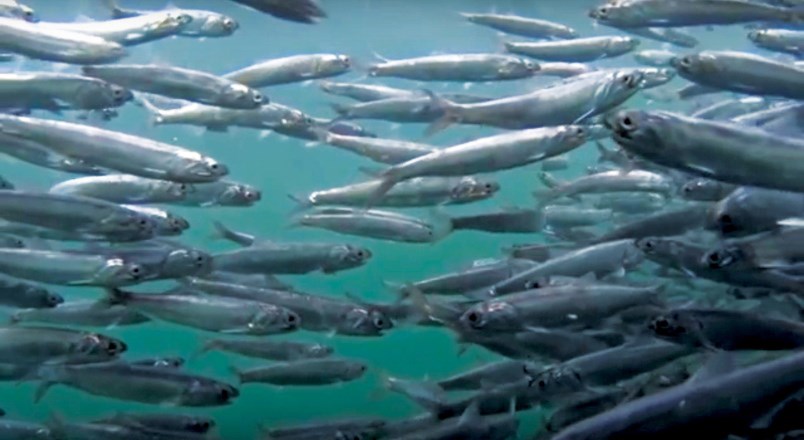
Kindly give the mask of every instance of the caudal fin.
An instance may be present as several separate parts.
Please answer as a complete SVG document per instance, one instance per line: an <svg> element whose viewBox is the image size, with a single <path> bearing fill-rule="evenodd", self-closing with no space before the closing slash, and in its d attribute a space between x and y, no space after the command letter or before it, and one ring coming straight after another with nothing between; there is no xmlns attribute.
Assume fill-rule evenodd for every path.
<svg viewBox="0 0 804 440"><path fill-rule="evenodd" d="M137 97L137 102L139 103L149 112L150 116L149 121L152 126L160 125L165 122L164 111L157 107L147 99L139 94Z"/></svg>
<svg viewBox="0 0 804 440"><path fill-rule="evenodd" d="M442 97L427 89L423 89L422 92L426 94L430 99L430 102L432 106L442 112L442 115L435 121L431 123L425 131L425 137L430 137L439 132L444 130L454 124L461 122L462 118L460 113L461 105L450 101Z"/></svg>

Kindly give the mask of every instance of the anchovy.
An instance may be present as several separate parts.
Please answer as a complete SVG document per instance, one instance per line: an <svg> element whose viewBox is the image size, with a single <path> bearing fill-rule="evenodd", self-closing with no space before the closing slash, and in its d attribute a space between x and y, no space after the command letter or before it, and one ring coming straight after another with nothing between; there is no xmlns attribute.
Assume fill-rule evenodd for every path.
<svg viewBox="0 0 804 440"><path fill-rule="evenodd" d="M192 17L179 11L174 13L168 12L121 19L102 21L65 23L49 22L38 22L38 27L47 30L58 30L72 32L94 36L125 46L133 46L158 40L179 34L185 26L192 22Z"/></svg>
<svg viewBox="0 0 804 440"><path fill-rule="evenodd" d="M533 233L541 231L544 225L541 211L533 209L511 208L501 211L474 215L458 216L451 217L451 225L452 230L471 230L498 233Z"/></svg>
<svg viewBox="0 0 804 440"><path fill-rule="evenodd" d="M415 177L430 176L457 176L510 169L525 166L553 156L559 155L575 149L587 140L588 132L581 126L560 126L526 130L486 137L433 152L399 164L385 170L378 177L383 180L372 199L378 201L399 182Z"/></svg>
<svg viewBox="0 0 804 440"><path fill-rule="evenodd" d="M668 27L679 27L701 25L721 25L757 22L795 22L801 19L800 13L794 10L766 5L760 3L740 0L641 0L633 1L611 2L590 10L589 16L602 24L619 28Z"/></svg>
<svg viewBox="0 0 804 440"><path fill-rule="evenodd" d="M432 225L418 218L379 210L361 210L350 208L317 208L295 220L295 224L303 226L312 227L330 230L342 234L367 237L377 239L413 243L429 243L437 241L450 231L448 227L440 227L440 225Z"/></svg>
<svg viewBox="0 0 804 440"><path fill-rule="evenodd" d="M496 284L489 289L490 295L500 295L529 289L542 278L558 275L579 277L591 273L601 276L626 270L634 267L643 261L644 257L641 250L637 248L632 240L619 240L578 249L546 261L532 268Z"/></svg>
<svg viewBox="0 0 804 440"><path fill-rule="evenodd" d="M280 19L287 20L299 23L314 24L320 20L327 17L326 13L320 6L316 0L231 0L235 2L253 9Z"/></svg>
<svg viewBox="0 0 804 440"><path fill-rule="evenodd" d="M168 125L185 124L203 127L212 132L227 132L230 127L241 127L265 130L283 128L305 127L311 124L308 116L296 109L279 104L273 103L262 105L254 109L243 109L227 108L195 103L174 109L162 109L158 108L146 100L141 99L142 104L152 113L152 121L154 125Z"/></svg>
<svg viewBox="0 0 804 440"><path fill-rule="evenodd" d="M135 17L156 17L161 18L168 14L177 14L190 17L189 23L185 23L179 31L180 36L199 38L211 38L231 36L239 27L239 23L232 18L222 14L206 10L180 9L171 8L163 11L137 11L129 9L124 9L119 6L115 0L103 0L104 5L110 10L112 18L117 19L121 19Z"/></svg>
<svg viewBox="0 0 804 440"><path fill-rule="evenodd" d="M679 208L660 212L624 224L596 238L592 243L600 243L629 238L638 238L660 236L670 236L683 235L688 232L703 227L706 223L711 206L707 204L695 204Z"/></svg>
<svg viewBox="0 0 804 440"><path fill-rule="evenodd" d="M364 374L369 367L364 363L342 359L317 359L301 360L244 370L235 369L234 371L241 383L260 383L284 386L296 386L325 385L356 380Z"/></svg>
<svg viewBox="0 0 804 440"><path fill-rule="evenodd" d="M81 33L52 29L40 28L38 25L19 20L0 17L0 51L9 52L40 60L73 64L95 64L116 62L128 54L120 44L108 41L102 38Z"/></svg>
<svg viewBox="0 0 804 440"><path fill-rule="evenodd" d="M215 181L228 173L228 167L196 152L171 145L131 135L84 125L65 122L4 115L0 114L0 139L7 138L29 142L43 150L121 172L144 177L194 183Z"/></svg>
<svg viewBox="0 0 804 440"><path fill-rule="evenodd" d="M62 296L45 288L14 278L4 276L0 276L0 305L24 309L51 309L61 305L64 301Z"/></svg>
<svg viewBox="0 0 804 440"><path fill-rule="evenodd" d="M296 330L300 324L299 315L283 307L239 299L202 296L204 295L181 289L159 295L139 294L117 290L110 292L109 304L120 304L151 317L207 331L236 334L267 335L292 331Z"/></svg>
<svg viewBox="0 0 804 440"><path fill-rule="evenodd" d="M619 70L615 72L594 72L580 78L571 78L561 83L529 93L473 104L458 104L432 95L432 107L439 111L433 119L442 118L428 131L433 132L451 123L483 125L512 129L520 129L578 123L623 103L638 91L643 79L642 74L638 71L633 70L627 73Z"/></svg>
<svg viewBox="0 0 804 440"><path fill-rule="evenodd" d="M728 51L705 51L697 53L678 57L671 63L681 76L700 85L742 93L798 99L804 99L804 70L789 64L746 52Z"/></svg>
<svg viewBox="0 0 804 440"><path fill-rule="evenodd" d="M28 326L12 326L10 327L0 327L0 362L15 365L33 366L43 363L56 361L100 362L112 360L127 350L127 345L120 340L96 333L48 327Z"/></svg>
<svg viewBox="0 0 804 440"><path fill-rule="evenodd" d="M90 197L115 203L132 204L167 203L183 200L189 190L193 192L193 188L186 184L160 180L149 179L123 174L114 174L112 175L84 177L62 182L51 187L49 192L55 194Z"/></svg>
<svg viewBox="0 0 804 440"><path fill-rule="evenodd" d="M372 138L357 136L348 136L337 134L328 130L321 134L321 141L341 149L355 153L373 160L380 163L384 163L393 165L405 162L436 151L436 148L429 145L406 141L380 138Z"/></svg>
<svg viewBox="0 0 804 440"><path fill-rule="evenodd" d="M371 252L367 248L343 244L309 243L283 243L261 242L248 247L231 251L215 254L214 259L214 266L215 270L238 273L289 274L303 274L320 271L326 274L330 274L359 267L367 263L372 256Z"/></svg>
<svg viewBox="0 0 804 440"><path fill-rule="evenodd" d="M702 120L663 111L643 111L632 110L620 112L610 120L614 140L628 151L664 166L733 184L758 186L773 189L804 192L804 181L798 178L804 170L804 143L798 139L776 136L763 130L745 127L736 124Z"/></svg>
<svg viewBox="0 0 804 440"><path fill-rule="evenodd" d="M82 70L85 75L98 78L131 89L204 104L237 109L255 109L268 102L261 93L242 84L204 72L182 68L153 65L130 65L117 64L106 66L85 66Z"/></svg>
<svg viewBox="0 0 804 440"><path fill-rule="evenodd" d="M217 425L213 419L203 416L184 414L144 413L121 412L109 417L95 420L91 423L109 424L129 427L143 431L168 432L172 432L192 434L204 434Z"/></svg>
<svg viewBox="0 0 804 440"><path fill-rule="evenodd" d="M167 203L177 205L202 207L219 206L250 206L261 200L262 195L260 190L250 185L236 182L222 180L217 182L193 184L184 196L175 200L165 202Z"/></svg>
<svg viewBox="0 0 804 440"><path fill-rule="evenodd" d="M657 337L692 347L704 347L725 350L795 350L804 346L804 324L788 320L769 318L748 312L714 309L676 309L665 312L651 320L649 327Z"/></svg>
<svg viewBox="0 0 804 440"><path fill-rule="evenodd" d="M781 29L762 29L749 32L748 37L756 46L768 50L800 56L804 54L804 32L800 31Z"/></svg>
<svg viewBox="0 0 804 440"><path fill-rule="evenodd" d="M467 82L513 80L531 77L539 70L538 64L512 55L492 54L460 54L458 55L434 55L426 57L387 61L369 67L369 75L373 77L395 77L423 81L444 81Z"/></svg>
<svg viewBox="0 0 804 440"><path fill-rule="evenodd" d="M17 73L0 74L0 107L12 108L17 107L29 109L43 109L58 113L63 109L96 110L122 106L134 97L131 92L119 86L98 79L63 73L33 72Z"/></svg>
<svg viewBox="0 0 804 440"><path fill-rule="evenodd" d="M376 205L384 207L422 207L442 205L456 205L470 203L487 199L493 196L500 189L499 184L493 181L486 181L471 177L421 177L404 181L394 187ZM365 205L381 184L380 180L372 180L342 187L313 192L304 197L292 197L303 208L328 205L351 206L357 207Z"/></svg>
<svg viewBox="0 0 804 440"><path fill-rule="evenodd" d="M506 33L533 38L548 38L571 39L578 37L578 32L568 26L558 23L532 18L513 15L490 14L468 13L459 13L470 22L489 27Z"/></svg>
<svg viewBox="0 0 804 440"><path fill-rule="evenodd" d="M91 254L83 255L65 252L25 249L0 249L0 272L19 278L51 284L74 286L117 286L135 284L146 278L149 274L143 266L117 258Z"/></svg>
<svg viewBox="0 0 804 440"><path fill-rule="evenodd" d="M336 76L348 72L351 67L351 60L349 56L336 54L306 54L268 60L227 74L222 77L254 88L259 88Z"/></svg>
<svg viewBox="0 0 804 440"><path fill-rule="evenodd" d="M212 339L205 342L202 348L202 352L206 352L215 350L233 353L256 358L279 361L292 361L304 359L308 359L328 357L334 352L333 348L325 345L286 341L254 340Z"/></svg>
<svg viewBox="0 0 804 440"><path fill-rule="evenodd" d="M273 304L291 309L301 317L301 327L306 330L327 332L334 331L340 334L366 336L378 336L394 326L385 314L378 310L372 310L332 297L317 296L296 292L270 289L208 281L192 277L188 282L191 287L213 295Z"/></svg>
<svg viewBox="0 0 804 440"><path fill-rule="evenodd" d="M35 395L35 401L41 400L53 385L60 384L83 391L89 394L127 401L174 406L198 407L217 406L230 404L239 395L239 391L231 385L212 379L187 373L177 369L148 367L131 365L121 362L112 362L92 365L42 365L37 372L42 381Z"/></svg>
<svg viewBox="0 0 804 440"><path fill-rule="evenodd" d="M151 320L147 316L120 305L115 305L110 307L100 306L97 301L71 301L50 309L40 309L22 310L14 313L11 318L11 323L38 323L54 325L104 328L116 326L125 326L141 324Z"/></svg>
<svg viewBox="0 0 804 440"><path fill-rule="evenodd" d="M547 61L580 62L587 62L601 59L618 57L634 50L639 44L639 40L625 36L601 36L550 42L505 42L505 48L509 52Z"/></svg>
<svg viewBox="0 0 804 440"><path fill-rule="evenodd" d="M617 170L599 173L579 178L573 181L564 183L558 182L554 183L550 176L545 173L540 173L541 181L553 185L550 189L536 192L535 196L540 202L545 203L563 197L573 197L580 195L592 193L639 192L657 193L667 196L675 192L675 185L672 179L657 173L641 170L630 170L625 172Z"/></svg>

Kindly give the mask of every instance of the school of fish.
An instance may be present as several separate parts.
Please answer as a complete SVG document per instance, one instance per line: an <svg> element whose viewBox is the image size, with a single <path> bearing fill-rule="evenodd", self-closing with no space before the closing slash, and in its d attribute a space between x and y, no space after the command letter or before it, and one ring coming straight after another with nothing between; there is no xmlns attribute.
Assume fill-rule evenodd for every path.
<svg viewBox="0 0 804 440"><path fill-rule="evenodd" d="M322 417L299 426L265 426L258 438L287 440L448 439L521 439L523 424L536 426L535 439L577 440L698 438L756 440L804 439L804 102L804 0L613 0L577 13L579 19L606 28L608 36L592 36L549 18L461 10L462 19L481 32L499 32L504 40L498 52L424 54L414 59L382 59L369 65L339 53L300 54L266 60L220 76L188 66L126 63L130 50L168 38L238 38L239 22L217 11L185 9L137 10L98 0L111 14L107 21L51 22L17 0L1 0L0 69L22 58L68 68L0 72L0 151L11 159L2 166L43 168L60 179L50 188L20 188L0 177L0 306L11 309L11 320L0 328L0 386L36 382L35 401L46 401L51 387L70 387L87 399L107 399L151 405L154 411L101 414L94 420L30 420L6 406L0 415L0 439L181 440L223 438L212 417L194 413L192 408L236 405L245 387L334 387L363 378L374 366L365 360L340 356L327 338L380 338L402 327L437 326L460 342L497 354L497 360L447 378L382 376L386 391L402 394L422 411L404 419ZM191 222L171 212L171 206L194 207L213 213L220 207L246 208L261 202L263 182L240 182L237 169L193 148L105 127L120 107L138 105L149 112L156 127L185 124L221 134L236 126L340 150L366 178L294 197L293 226L329 231L331 242L298 242L273 239L282 231L241 231L236 224L214 223L217 236L234 244L232 250L213 253L181 239ZM460 229L491 234L530 234L533 239L491 255L468 255L453 272L387 282L397 300L372 303L355 294L302 291L291 286L293 276L332 276L372 264L371 242L383 241L418 247L446 240ZM185 356L129 357L127 342L104 333L110 327L147 325L162 321L196 330L204 340L200 353L221 352L233 361L230 377L213 377L185 367ZM532 172L533 204L459 216L450 207L487 200L506 190L494 176L522 166ZM326 27L327 9L313 0L221 0L273 20ZM271 87L311 82L322 96L341 97L328 117L316 117L273 99ZM501 97L437 92L434 85L524 81L553 78L525 93ZM739 27L756 50L705 49L686 28ZM426 126L418 139L380 138L357 124L361 119ZM463 126L494 128L493 134L442 147L428 142L438 133ZM582 150L599 157L585 175L571 179L557 177ZM85 286L97 292L95 299L63 298L58 286ZM319 343L295 341L293 332L320 333ZM362 80L338 83L334 76L362 71ZM382 84L385 78L409 80L406 90ZM527 420L521 411L541 407L541 420ZM666 103L686 105L686 112L660 110ZM248 368L237 367L243 356L259 362ZM618 60L619 67L598 67L598 60ZM160 411L167 406L185 408L182 413ZM167 287L147 290L151 281Z"/></svg>

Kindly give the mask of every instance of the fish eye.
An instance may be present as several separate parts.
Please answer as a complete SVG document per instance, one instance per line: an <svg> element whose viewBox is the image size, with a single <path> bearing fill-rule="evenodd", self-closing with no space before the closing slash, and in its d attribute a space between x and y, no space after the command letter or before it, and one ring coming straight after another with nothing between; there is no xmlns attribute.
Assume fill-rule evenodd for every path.
<svg viewBox="0 0 804 440"><path fill-rule="evenodd" d="M528 281L525 286L528 289L538 289L542 287L541 283L538 281Z"/></svg>
<svg viewBox="0 0 804 440"><path fill-rule="evenodd" d="M682 191L687 194L691 193L693 189L692 188L691 186L687 185L686 185L682 187Z"/></svg>
<svg viewBox="0 0 804 440"><path fill-rule="evenodd" d="M711 264L717 264L721 260L718 252L711 252L708 256L708 260L710 263Z"/></svg>
<svg viewBox="0 0 804 440"><path fill-rule="evenodd" d="M544 379L540 379L537 383L538 387L541 389L547 388L546 387L547 383L546 382Z"/></svg>
<svg viewBox="0 0 804 440"><path fill-rule="evenodd" d="M183 192L187 191L187 185L182 183L182 184L179 185L179 190Z"/></svg>
<svg viewBox="0 0 804 440"><path fill-rule="evenodd" d="M373 322L375 327L381 329L385 327L385 322L383 318L381 317L376 317Z"/></svg>
<svg viewBox="0 0 804 440"><path fill-rule="evenodd" d="M654 327L661 330L663 329L667 329L671 326L668 320L664 318L661 318L654 321Z"/></svg>
<svg viewBox="0 0 804 440"><path fill-rule="evenodd" d="M144 227L148 225L148 221L145 219L140 219L138 222L139 225Z"/></svg>
<svg viewBox="0 0 804 440"><path fill-rule="evenodd" d="M231 396L231 394L229 390L225 388L222 388L219 392L219 397L221 401L228 401Z"/></svg>
<svg viewBox="0 0 804 440"><path fill-rule="evenodd" d="M218 164L214 163L210 165L210 169L217 171L219 168Z"/></svg>
<svg viewBox="0 0 804 440"><path fill-rule="evenodd" d="M223 27L228 30L230 30L234 28L235 24L233 20L229 19L225 19L223 22Z"/></svg>
<svg viewBox="0 0 804 440"><path fill-rule="evenodd" d="M204 256L200 255L196 257L196 261L199 263L203 263L206 260Z"/></svg>
<svg viewBox="0 0 804 440"><path fill-rule="evenodd" d="M364 258L364 252L362 250L358 250L355 254L358 258Z"/></svg>
<svg viewBox="0 0 804 440"><path fill-rule="evenodd" d="M116 97L121 97L123 94L123 90L119 88L114 88L113 91L113 95Z"/></svg>
<svg viewBox="0 0 804 440"><path fill-rule="evenodd" d="M626 130L630 130L635 128L635 124L633 120L630 116L626 116L620 119L620 126Z"/></svg>
<svg viewBox="0 0 804 440"><path fill-rule="evenodd" d="M140 270L139 266L133 266L130 271L131 273L135 275L139 275L141 272L141 268Z"/></svg>
<svg viewBox="0 0 804 440"><path fill-rule="evenodd" d="M685 67L690 67L692 64L692 58L688 56L686 56L681 59L680 64Z"/></svg>
<svg viewBox="0 0 804 440"><path fill-rule="evenodd" d="M733 220L731 216L727 214L721 214L718 219L718 222L723 225L731 225L733 224Z"/></svg>
<svg viewBox="0 0 804 440"><path fill-rule="evenodd" d="M472 311L474 312L470 312L467 316L467 319L469 322L474 324L479 322L480 320L480 315L476 312Z"/></svg>
<svg viewBox="0 0 804 440"><path fill-rule="evenodd" d="M62 303L64 301L63 300L60 296L56 295L49 295L47 299L47 303L51 305L56 306Z"/></svg>
<svg viewBox="0 0 804 440"><path fill-rule="evenodd" d="M286 317L286 322L289 324L294 324L297 322L297 318L295 314L288 314Z"/></svg>
<svg viewBox="0 0 804 440"><path fill-rule="evenodd" d="M253 95L253 101L256 103L261 103L263 100L263 98L261 94L256 92Z"/></svg>
<svg viewBox="0 0 804 440"><path fill-rule="evenodd" d="M350 67L351 63L350 58L347 56L340 56L339 59L344 66L346 67Z"/></svg>

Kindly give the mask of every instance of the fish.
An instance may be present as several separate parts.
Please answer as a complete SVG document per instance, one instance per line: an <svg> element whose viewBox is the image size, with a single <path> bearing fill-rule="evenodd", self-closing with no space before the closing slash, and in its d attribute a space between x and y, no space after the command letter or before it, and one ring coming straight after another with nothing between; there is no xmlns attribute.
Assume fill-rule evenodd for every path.
<svg viewBox="0 0 804 440"><path fill-rule="evenodd" d="M151 122L154 126L173 125L189 125L202 127L211 132L225 133L233 127L242 127L262 130L293 129L303 128L312 125L311 118L299 110L276 103L263 104L256 108L248 109L227 108L195 103L191 103L175 109L162 109L155 106L146 99L139 100L151 114Z"/></svg>
<svg viewBox="0 0 804 440"><path fill-rule="evenodd" d="M127 308L161 320L212 332L233 334L266 335L293 331L298 328L300 319L298 314L283 307L239 299L204 296L180 287L175 290L160 295L138 294L117 289L108 291L108 305L123 305Z"/></svg>
<svg viewBox="0 0 804 440"><path fill-rule="evenodd" d="M64 298L59 294L44 287L11 277L3 276L0 279L0 305L21 309L50 309L58 306L64 303Z"/></svg>
<svg viewBox="0 0 804 440"><path fill-rule="evenodd" d="M34 144L40 149L83 161L98 166L142 177L176 181L187 183L199 183L216 181L229 173L228 167L211 158L194 151L136 136L75 123L33 118L18 117L0 114L0 140L8 138L15 142L20 141Z"/></svg>
<svg viewBox="0 0 804 440"><path fill-rule="evenodd" d="M347 73L352 67L351 59L348 55L336 54L306 54L268 60L227 74L222 77L234 81L252 88L259 88L332 77Z"/></svg>
<svg viewBox="0 0 804 440"><path fill-rule="evenodd" d="M214 182L193 184L190 190L180 199L168 202L169 204L185 206L204 207L222 206L245 207L252 206L262 199L262 191L255 187L248 184L225 180Z"/></svg>
<svg viewBox="0 0 804 440"><path fill-rule="evenodd" d="M132 93L124 88L104 81L73 74L45 72L28 72L24 73L8 73L0 74L0 107L16 107L30 109L42 109L57 113L64 109L83 110L98 110L123 106L134 98Z"/></svg>
<svg viewBox="0 0 804 440"><path fill-rule="evenodd" d="M804 152L804 144L797 139L777 136L762 130L719 121L708 121L662 111L629 110L620 112L609 122L613 130L612 137L617 143L630 152L662 165L728 183L791 191L801 191L801 183L789 177L796 174L796 158ZM750 151L762 148L763 155L751 155ZM756 172L760 169L773 169L773 173Z"/></svg>
<svg viewBox="0 0 804 440"><path fill-rule="evenodd" d="M581 38L551 42L505 42L505 49L509 52L547 61L570 62L588 62L606 58L612 58L620 56L632 51L639 45L639 40L625 36L604 36Z"/></svg>
<svg viewBox="0 0 804 440"><path fill-rule="evenodd" d="M82 327L101 328L136 325L148 322L150 318L140 313L119 305L109 307L94 300L84 300L80 301L71 301L59 304L53 308L42 309L42 308L22 310L15 312L10 319L11 323L37 323L51 325L58 325Z"/></svg>
<svg viewBox="0 0 804 440"><path fill-rule="evenodd" d="M704 51L677 57L671 63L680 76L703 86L743 93L795 99L801 99L800 87L804 79L804 70L787 63L781 62L765 57L745 52L729 51ZM759 76L756 72L763 72Z"/></svg>
<svg viewBox="0 0 804 440"><path fill-rule="evenodd" d="M251 340L219 339L211 339L204 342L201 352L218 351L229 352L255 358L278 361L293 361L305 359L312 359L329 357L335 351L332 347L320 344L312 344L289 341Z"/></svg>
<svg viewBox="0 0 804 440"><path fill-rule="evenodd" d="M49 193L56 194L89 197L108 201L113 203L126 204L137 204L168 203L184 199L187 193L195 189L187 184L160 180L141 178L136 176L121 174L109 174L102 176L92 176L79 178L61 182L50 188Z"/></svg>
<svg viewBox="0 0 804 440"><path fill-rule="evenodd" d="M130 89L203 104L238 109L254 109L264 104L268 104L268 100L259 92L239 83L204 72L191 69L154 65L116 64L107 66L84 66L81 71L84 75L101 79Z"/></svg>
<svg viewBox="0 0 804 440"><path fill-rule="evenodd" d="M44 326L5 326L0 328L0 362L14 365L35 366L43 363L72 361L79 362L103 362L112 360L128 350L128 346L122 340L97 333Z"/></svg>
<svg viewBox="0 0 804 440"><path fill-rule="evenodd" d="M315 24L320 20L327 17L327 13L322 9L316 0L301 0L297 1L279 0L231 0L237 3L280 19L298 23L311 24Z"/></svg>
<svg viewBox="0 0 804 440"><path fill-rule="evenodd" d="M510 55L496 54L456 54L452 55L434 55L426 57L397 60L388 60L368 67L368 74L372 77L392 77L423 81L440 81L473 82L513 80L532 77L539 69L539 65L531 61Z"/></svg>
<svg viewBox="0 0 804 440"><path fill-rule="evenodd" d="M562 24L539 19L514 15L491 14L475 13L465 13L463 12L459 14L469 22L484 26L510 34L539 39L573 39L579 36L578 32L570 27Z"/></svg>
<svg viewBox="0 0 804 440"><path fill-rule="evenodd" d="M431 243L439 240L451 231L449 226L434 225L417 218L389 211L356 209L339 207L331 208L324 207L311 210L294 220L295 225L325 229L347 235L368 237L380 240L410 243Z"/></svg>
<svg viewBox="0 0 804 440"><path fill-rule="evenodd" d="M464 177L420 177L404 181L397 185L377 203L377 207L420 207L454 205L459 205L476 202L490 198L500 189L500 185L494 181L468 176ZM290 196L298 203L300 208L331 205L361 207L365 205L370 199L382 182L378 180L367 181L331 189L316 191L302 197Z"/></svg>
<svg viewBox="0 0 804 440"><path fill-rule="evenodd" d="M776 52L785 53L799 56L804 54L804 32L784 29L761 29L748 32L747 37L752 43L760 48Z"/></svg>
<svg viewBox="0 0 804 440"><path fill-rule="evenodd" d="M364 363L343 359L329 358L331 359L316 359L300 360L243 370L236 369L233 371L239 379L241 384L254 383L259 383L283 386L318 386L351 381L358 379L367 371L368 367Z"/></svg>
<svg viewBox="0 0 804 440"><path fill-rule="evenodd" d="M116 0L102 0L103 6L109 9L112 18L117 20L126 18L148 16L155 18L162 18L167 14L174 15L178 15L190 17L190 21L184 24L179 31L178 35L193 38L215 38L226 37L234 34L240 27L239 23L234 19L228 16L212 11L188 9L169 8L162 11L147 11L127 9L121 8Z"/></svg>
<svg viewBox="0 0 804 440"><path fill-rule="evenodd" d="M761 22L783 23L800 21L800 15L796 10L740 0L708 0L703 2L695 0L640 0L634 1L610 2L589 10L587 15L599 23L609 26L620 28L666 27L703 26Z"/></svg>
<svg viewBox="0 0 804 440"><path fill-rule="evenodd" d="M238 389L231 385L213 379L191 374L175 369L131 365L121 362L112 362L86 365L45 365L38 368L37 375L42 381L35 395L35 401L42 400L53 385L62 384L95 395L121 400L164 405L168 406L199 407L220 406L229 404L240 395Z"/></svg>
<svg viewBox="0 0 804 440"><path fill-rule="evenodd" d="M108 41L100 37L88 35L81 33L61 30L40 28L37 24L15 19L0 17L0 51L12 53L39 60L81 65L117 62L127 55L126 49L120 44Z"/></svg>
<svg viewBox="0 0 804 440"><path fill-rule="evenodd" d="M183 28L192 22L193 17L187 14L167 12L163 14L153 14L121 19L101 21L63 23L39 21L38 25L41 29L66 31L99 37L107 41L117 43L125 47L133 46L154 41L176 35L182 32Z"/></svg>

